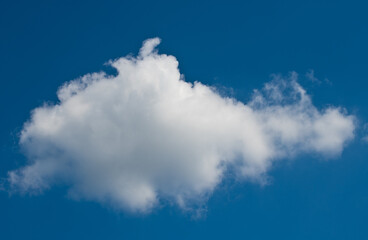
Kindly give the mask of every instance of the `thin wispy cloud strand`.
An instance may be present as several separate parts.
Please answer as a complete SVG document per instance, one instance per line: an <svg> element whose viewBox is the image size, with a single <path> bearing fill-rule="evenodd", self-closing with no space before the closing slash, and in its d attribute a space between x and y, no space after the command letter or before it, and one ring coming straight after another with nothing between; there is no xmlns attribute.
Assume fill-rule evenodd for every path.
<svg viewBox="0 0 368 240"><path fill-rule="evenodd" d="M295 72L287 77L275 76L273 81L265 84L263 89L255 91L251 102L243 103L232 98L220 96L214 89L199 82L191 83L184 81L179 71L177 59L173 56L158 53L155 49L160 42L158 37L145 41L137 57L124 57L110 62L118 72L116 76L109 76L104 73L87 74L79 79L67 83L58 90L59 103L52 105L44 105L33 110L29 121L25 124L21 133L20 143L29 160L28 165L8 173L8 178L13 190L28 193L39 193L57 184L69 185L68 194L71 198L96 201L123 210L135 212L148 212L163 202L170 202L184 209L192 204L205 201L231 168L236 179L257 181L263 183L273 162L278 160L292 158L300 154L313 153L325 158L337 157L349 140L353 139L355 126L354 116L348 115L343 108L331 107L320 110L315 107L306 92L298 83Z"/></svg>

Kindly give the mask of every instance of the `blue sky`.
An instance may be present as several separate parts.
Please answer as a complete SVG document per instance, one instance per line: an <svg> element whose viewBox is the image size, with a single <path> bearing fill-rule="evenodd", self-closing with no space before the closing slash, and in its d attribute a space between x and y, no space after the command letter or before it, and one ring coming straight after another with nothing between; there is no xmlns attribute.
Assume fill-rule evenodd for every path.
<svg viewBox="0 0 368 240"><path fill-rule="evenodd" d="M259 239L363 239L368 237L366 219L368 214L367 161L367 143L363 139L368 133L364 125L368 122L366 73L368 48L367 5L364 1L204 1L200 2L146 1L78 1L49 2L2 1L0 9L0 68L1 72L0 105L2 115L0 127L0 175L3 185L0 195L0 239L171 239L236 238ZM331 150L316 146L304 148L286 145L281 155L272 155L272 166L265 171L269 183L263 186L257 179L226 177L235 173L229 172L219 183L206 185L203 191L208 198L200 203L203 214L198 218L170 198L160 197L161 201L144 214L128 210L137 206L125 202L122 208L98 199L102 192L74 191L77 197L70 197L70 186L82 183L68 179L67 183L54 180L48 189L39 194L26 190L22 192L9 188L8 173L27 165L30 157L38 149L46 145L25 144L25 148L19 145L20 133L32 110L46 103L50 105L58 103L57 91L64 83L89 73L103 71L116 75L116 70L103 63L128 55L137 56L143 41L157 36L163 41L157 47L160 54L174 55L179 63L180 73L185 75L185 82L197 82L218 88L222 95L228 95L246 104L252 102L253 89L260 89L277 74L286 82L290 81L289 73L295 70L299 75L298 82L307 92L314 104L306 109L317 109L323 116L323 109L341 107L339 118L347 120L347 116L354 116L354 138L348 139L341 154L336 146ZM182 192L158 187L165 195L182 196ZM318 80L313 81L305 74L312 71ZM313 123L320 118L306 119L306 123ZM37 139L36 135L30 131L30 136ZM186 182L189 189L196 187ZM123 195L126 202L132 199Z"/></svg>

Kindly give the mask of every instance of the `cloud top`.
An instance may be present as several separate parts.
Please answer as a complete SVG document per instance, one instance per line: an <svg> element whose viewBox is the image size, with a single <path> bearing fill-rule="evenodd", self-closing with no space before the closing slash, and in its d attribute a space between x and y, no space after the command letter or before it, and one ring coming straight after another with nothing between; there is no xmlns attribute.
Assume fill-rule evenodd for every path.
<svg viewBox="0 0 368 240"><path fill-rule="evenodd" d="M69 188L68 193L72 198L94 200L126 211L148 212L163 202L172 202L185 209L195 202L205 201L223 179L228 169L233 169L237 178L247 180L264 181L267 171L275 160L294 157L302 153L316 153L326 157L333 157L339 155L347 142L354 137L354 117L341 108L329 107L321 111L315 107L306 92L298 83L295 72L286 78L277 76L261 90L255 91L251 102L243 103L232 98L222 97L211 88L198 82L193 84L183 80L178 69L178 60L173 56L158 54L155 48L161 41L157 37L145 41L137 57L123 57L110 63L118 72L116 76L108 76L104 73L89 74L63 85L58 91L59 102L54 105L44 105L33 110L30 120L25 124L19 141L29 159L28 166L9 172L8 179L14 190L25 192L41 192L56 184L66 184Z"/></svg>

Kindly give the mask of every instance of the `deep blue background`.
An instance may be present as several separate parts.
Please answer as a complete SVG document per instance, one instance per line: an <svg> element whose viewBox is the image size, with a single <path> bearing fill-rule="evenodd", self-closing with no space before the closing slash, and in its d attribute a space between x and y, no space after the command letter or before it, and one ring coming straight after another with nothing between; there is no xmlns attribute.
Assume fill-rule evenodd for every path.
<svg viewBox="0 0 368 240"><path fill-rule="evenodd" d="M0 191L0 239L287 239L368 239L368 153L367 144L359 139L365 134L361 126L368 120L367 100L368 40L368 2L361 1L137 1L7 1L2 0L0 4L0 177L6 177L6 173L25 164L25 160L17 146L18 135L31 110L46 101L56 101L56 90L64 82L88 73L107 69L102 65L110 59L137 52L143 39L159 36L163 41L159 48L160 52L174 55L179 59L181 71L188 81L200 81L206 84L234 88L234 97L247 102L253 89L262 87L272 73L286 74L290 71L297 71L301 76L300 82L312 96L315 104L322 108L329 104L346 107L348 112L358 116L359 124L355 139L338 159L325 161L317 156L303 156L297 159L277 163L270 174L274 183L264 187L250 183L226 183L209 199L206 218L195 220L174 207L164 207L147 216L135 216L115 212L96 203L70 201L65 196L65 189L59 186L39 196L10 196L6 191ZM302 76L310 69L314 69L317 78L322 80L321 84L309 82ZM323 82L326 77L332 84Z"/></svg>

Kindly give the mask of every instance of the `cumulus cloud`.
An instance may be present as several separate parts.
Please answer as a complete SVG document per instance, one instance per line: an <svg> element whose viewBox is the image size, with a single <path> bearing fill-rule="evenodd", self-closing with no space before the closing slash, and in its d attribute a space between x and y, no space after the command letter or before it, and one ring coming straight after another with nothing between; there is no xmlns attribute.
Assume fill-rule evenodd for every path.
<svg viewBox="0 0 368 240"><path fill-rule="evenodd" d="M56 184L69 186L68 193L71 198L92 200L124 210L136 212L148 212L163 202L176 204L184 209L196 202L202 202L212 193L231 168L234 176L239 179L263 182L269 169L274 161L294 157L299 154L312 153L327 157L334 157L339 155L348 141L354 137L354 117L341 108L331 107L320 110L313 105L311 99L297 81L297 76L294 72L289 77L276 76L260 90L256 90L251 101L244 103L228 97L220 96L214 89L199 82L191 83L184 81L178 69L178 60L173 56L158 54L155 48L161 42L157 37L145 41L137 57L125 57L109 62L117 71L116 77L101 73L88 74L76 80L64 84L58 91L59 102L54 105L46 104L33 110L29 121L24 125L19 141L29 160L26 166L8 173L8 179L14 191L33 193L41 192Z"/></svg>

